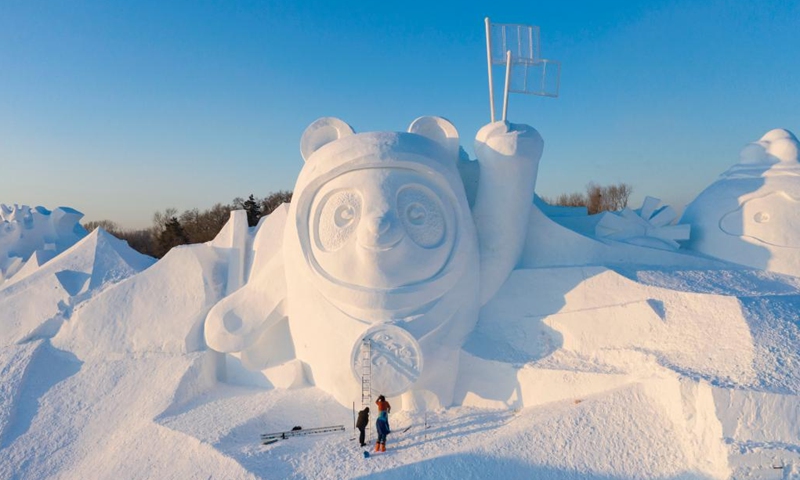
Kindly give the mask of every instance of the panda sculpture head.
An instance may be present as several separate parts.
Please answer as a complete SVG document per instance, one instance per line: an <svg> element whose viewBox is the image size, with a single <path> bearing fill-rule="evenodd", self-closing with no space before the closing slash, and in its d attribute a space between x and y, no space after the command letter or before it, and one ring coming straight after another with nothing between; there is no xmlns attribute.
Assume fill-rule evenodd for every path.
<svg viewBox="0 0 800 480"><path fill-rule="evenodd" d="M452 124L439 117L422 117L412 122L408 132L372 132L356 134L350 126L337 118L321 118L307 128L301 140L301 152L306 163L298 178L292 203L290 243L295 240L315 286L327 300L352 317L370 323L411 315L430 306L455 286L468 263L469 250L461 244L474 242L474 231L462 182L457 170L458 135Z"/></svg>

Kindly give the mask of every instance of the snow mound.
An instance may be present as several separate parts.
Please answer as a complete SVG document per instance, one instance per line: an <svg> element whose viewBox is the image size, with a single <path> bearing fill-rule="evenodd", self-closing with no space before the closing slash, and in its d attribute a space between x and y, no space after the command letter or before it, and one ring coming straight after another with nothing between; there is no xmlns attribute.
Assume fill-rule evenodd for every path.
<svg viewBox="0 0 800 480"><path fill-rule="evenodd" d="M203 337L203 323L209 308L221 298L227 269L218 249L202 244L174 248L152 267L126 281L106 290L84 305L53 341L58 346L83 356L130 352L160 352L183 353L206 349Z"/></svg>
<svg viewBox="0 0 800 480"><path fill-rule="evenodd" d="M67 250L37 268L30 268L24 276L15 277L0 287L0 345L24 342L35 338L52 337L64 322L70 318L76 306L110 285L117 283L145 269L153 263L153 259L135 252L124 241L117 239L101 229L97 229ZM34 256L29 261L39 262L38 257Z"/></svg>
<svg viewBox="0 0 800 480"><path fill-rule="evenodd" d="M24 383L30 379L29 371L35 356L41 350L42 340L21 345L16 345L0 348L0 362L3 366L0 387L0 448L12 443L14 426L19 423L21 403L24 399L21 391Z"/></svg>
<svg viewBox="0 0 800 480"><path fill-rule="evenodd" d="M55 349L45 339L36 358L30 358L26 378L21 384L16 420L5 440L0 461L1 478L117 478L255 478L233 460L209 445L159 425L154 419L167 409L186 400L187 395L199 395L213 384L213 370L209 370L208 353L197 353L181 356L147 355L136 358L106 358L101 361L82 362L65 352ZM0 372L0 380L5 380L5 372Z"/></svg>

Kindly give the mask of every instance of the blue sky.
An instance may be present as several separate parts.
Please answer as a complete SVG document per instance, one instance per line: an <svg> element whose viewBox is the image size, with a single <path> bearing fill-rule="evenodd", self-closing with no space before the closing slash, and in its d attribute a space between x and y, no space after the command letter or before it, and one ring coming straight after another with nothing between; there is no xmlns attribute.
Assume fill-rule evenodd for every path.
<svg viewBox="0 0 800 480"><path fill-rule="evenodd" d="M237 197L292 188L302 163L297 146L304 127L320 116L338 116L360 131L403 130L419 115L441 115L454 122L469 152L477 129L489 120L483 18L488 15L495 22L539 24L544 57L562 61L560 99L515 95L510 99L509 120L534 125L546 140L536 190L544 195L583 190L587 182L626 182L634 186L633 204L650 194L681 208L735 161L742 146L777 126L800 133L800 2L626 2L398 2L71 1L8 0L0 3L0 202L74 207L86 213L85 220L111 219L126 227L147 227L155 210L202 208Z"/></svg>

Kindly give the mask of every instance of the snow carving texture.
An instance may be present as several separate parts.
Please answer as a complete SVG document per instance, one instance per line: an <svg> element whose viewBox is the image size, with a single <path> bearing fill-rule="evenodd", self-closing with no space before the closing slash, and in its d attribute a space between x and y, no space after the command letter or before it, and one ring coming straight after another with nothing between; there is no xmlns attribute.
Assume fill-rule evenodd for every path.
<svg viewBox="0 0 800 480"><path fill-rule="evenodd" d="M52 212L41 206L33 208L25 205L20 206L16 204L12 207L0 203L0 283L14 275L33 254L36 250L44 250L52 252L51 256L61 252L73 245L88 233L78 222L84 215L73 208L59 207Z"/></svg>
<svg viewBox="0 0 800 480"><path fill-rule="evenodd" d="M762 197L750 199L744 202L740 208L725 215L720 222L720 228L727 234L737 236L746 236L775 247L800 248L800 218L800 199L796 199L783 191L769 193ZM780 221L778 227L773 224ZM741 220L748 219L747 223Z"/></svg>
<svg viewBox="0 0 800 480"><path fill-rule="evenodd" d="M680 248L679 240L688 240L690 236L690 224L672 225L673 221L678 217L674 209L668 206L658 207L660 199L647 196L641 208L634 211L627 207L619 212L605 212L596 226L595 233L597 237L610 239L638 245L667 250L676 250Z"/></svg>
<svg viewBox="0 0 800 480"><path fill-rule="evenodd" d="M690 223L696 234L688 246L693 249L728 261L761 269L800 276L800 191L800 162L798 158L798 140L790 131L775 128L759 140L748 145L741 151L740 162L721 175L719 179L700 194L686 209L683 221Z"/></svg>
<svg viewBox="0 0 800 480"><path fill-rule="evenodd" d="M330 393L345 406L361 395L360 361L365 339L372 348L372 384L376 394L401 395L404 409L435 408L452 404L461 347L476 323L481 305L495 294L519 260L523 250L543 141L537 131L529 126L497 122L486 126L477 134L475 147L481 169L474 210L470 209L458 165L459 135L451 123L439 117L422 117L411 123L407 132L375 132L356 134L350 126L336 118L322 118L311 124L302 136L300 149L306 163L299 176L285 224L279 267L267 276L254 266L247 284L213 307L205 323L205 339L212 349L238 355L247 368L274 366L268 355L253 350L275 344L272 333L288 331L276 326L286 317L296 357L307 365L308 380ZM285 271L285 283L274 274ZM237 321L225 322L234 312ZM260 362L245 361L258 356Z"/></svg>
<svg viewBox="0 0 800 480"><path fill-rule="evenodd" d="M421 349L416 341L407 331L392 325L380 324L368 330L354 348L351 362L353 375L359 378L362 374L363 360L366 355L370 357L374 380L371 388L386 395L393 396L402 393L419 378L422 367Z"/></svg>

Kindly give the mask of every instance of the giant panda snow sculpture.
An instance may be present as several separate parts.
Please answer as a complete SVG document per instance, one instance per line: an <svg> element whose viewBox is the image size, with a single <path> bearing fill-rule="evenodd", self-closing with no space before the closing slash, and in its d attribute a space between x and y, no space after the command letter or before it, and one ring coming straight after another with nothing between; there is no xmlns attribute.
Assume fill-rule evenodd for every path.
<svg viewBox="0 0 800 480"><path fill-rule="evenodd" d="M301 149L305 164L297 180L284 231L282 256L286 287L246 285L210 310L204 329L209 347L222 352L240 352L244 358L271 343L264 333L269 324L286 315L296 357L304 363L309 380L347 405L361 395L363 362L368 361L372 391L390 396L402 395L403 408L435 408L452 404L461 346L476 323L481 305L494 295L518 261L523 248L543 142L538 132L529 126L497 122L485 126L477 135L475 149L480 167L480 179L474 205L471 211L457 166L459 141L455 127L439 117L421 117L412 123L407 132L372 132L356 134L350 126L337 118L323 118L311 124L302 136Z"/></svg>
<svg viewBox="0 0 800 480"><path fill-rule="evenodd" d="M798 158L798 140L790 131L776 128L764 135L759 141L749 144L742 150L739 163L733 166L686 207L682 222L691 223L693 235L688 247L706 254L732 262L756 268L800 276L800 162Z"/></svg>

